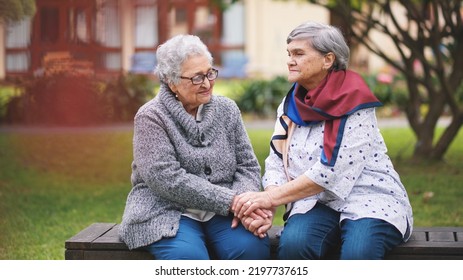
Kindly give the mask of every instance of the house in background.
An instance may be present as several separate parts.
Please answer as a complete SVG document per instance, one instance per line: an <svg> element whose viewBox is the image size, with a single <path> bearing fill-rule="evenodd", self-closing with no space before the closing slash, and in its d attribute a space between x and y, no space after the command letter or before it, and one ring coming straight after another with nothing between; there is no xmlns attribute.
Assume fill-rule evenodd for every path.
<svg viewBox="0 0 463 280"><path fill-rule="evenodd" d="M209 47L215 57L220 57L228 50L244 50L242 40L240 45L222 44L227 41L223 34L223 13L207 0L167 0L162 1L150 0L36 0L36 13L34 17L4 27L4 40L0 48L5 55L0 72L5 77L37 74L49 67L82 67L89 66L97 74L116 74L129 71L145 71L154 64L153 55L158 45L175 34L188 33L199 35Z"/></svg>
<svg viewBox="0 0 463 280"><path fill-rule="evenodd" d="M243 0L222 11L209 0L36 0L37 11L34 17L6 25L0 25L0 79L31 75L42 75L50 72L63 70L94 73L98 75L116 75L128 72L152 72L155 65L155 52L158 45L174 35L185 33L198 35L208 46L215 59L215 63L220 69L220 77L270 77L286 74L286 37L293 28L304 21L313 20L328 23L332 21L329 11L322 7L310 4L305 1ZM352 65L371 64L375 61L366 58L363 54L364 61L358 61L354 56Z"/></svg>

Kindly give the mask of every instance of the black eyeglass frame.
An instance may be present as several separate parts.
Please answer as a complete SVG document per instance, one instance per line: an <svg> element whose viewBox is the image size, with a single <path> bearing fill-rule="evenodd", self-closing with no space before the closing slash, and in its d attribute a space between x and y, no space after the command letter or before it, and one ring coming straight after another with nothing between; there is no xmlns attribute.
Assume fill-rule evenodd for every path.
<svg viewBox="0 0 463 280"><path fill-rule="evenodd" d="M198 85L203 84L206 77L209 81L211 81L215 80L218 76L218 70L214 68L212 68L205 74L199 74L192 77L188 77L180 76L181 79L189 79L192 83L194 85ZM211 78L208 76L213 75L216 77ZM196 81L196 82L194 81L195 79Z"/></svg>

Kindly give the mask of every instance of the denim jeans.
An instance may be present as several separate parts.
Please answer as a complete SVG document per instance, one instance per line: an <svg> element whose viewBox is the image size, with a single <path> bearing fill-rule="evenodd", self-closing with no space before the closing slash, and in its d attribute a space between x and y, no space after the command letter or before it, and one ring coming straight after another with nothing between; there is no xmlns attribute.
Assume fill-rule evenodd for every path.
<svg viewBox="0 0 463 280"><path fill-rule="evenodd" d="M386 252L402 242L402 235L394 226L387 222L379 219L369 218L364 218L356 220L345 219L340 223L340 213L318 202L313 209L304 214L297 214L293 215L286 221L283 232L281 236L278 251L278 255L279 259L323 259L330 258L367 260L368 259L384 259Z"/></svg>
<svg viewBox="0 0 463 280"><path fill-rule="evenodd" d="M240 223L237 228L231 229L231 223L233 218L232 214L228 217L215 215L212 219L206 222L200 222L184 216L181 217L179 229L175 237L169 238L164 238L150 245L145 247L156 259L165 260L173 260L177 259L190 260L199 260L216 259L229 260L234 259L251 260L270 259L270 245L268 236L262 239L255 236L244 228Z"/></svg>

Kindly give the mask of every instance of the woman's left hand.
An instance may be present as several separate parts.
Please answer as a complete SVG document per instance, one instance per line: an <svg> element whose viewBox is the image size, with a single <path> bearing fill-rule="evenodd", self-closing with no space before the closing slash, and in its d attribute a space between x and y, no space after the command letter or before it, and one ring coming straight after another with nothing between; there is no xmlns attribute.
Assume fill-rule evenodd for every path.
<svg viewBox="0 0 463 280"><path fill-rule="evenodd" d="M265 218L265 219L259 216L257 219L253 219L253 218L249 216L245 216L241 221L241 222L246 229L251 232L256 236L263 238L267 236L267 231L271 228L273 219L271 218L273 217Z"/></svg>
<svg viewBox="0 0 463 280"><path fill-rule="evenodd" d="M235 215L236 216L241 219L244 216L248 216L256 210L261 209L270 209L273 207L271 199L269 193L264 191L265 192L247 192L236 196L234 200L231 208Z"/></svg>

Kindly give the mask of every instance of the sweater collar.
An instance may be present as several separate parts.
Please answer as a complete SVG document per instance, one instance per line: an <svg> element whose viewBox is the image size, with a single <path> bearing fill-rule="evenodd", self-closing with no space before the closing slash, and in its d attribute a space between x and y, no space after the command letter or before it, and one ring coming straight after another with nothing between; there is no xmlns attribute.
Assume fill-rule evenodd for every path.
<svg viewBox="0 0 463 280"><path fill-rule="evenodd" d="M194 146L208 146L214 138L216 133L216 129L214 123L216 117L215 108L216 99L213 95L209 103L203 105L202 110L202 118L201 122L197 122L184 108L180 102L176 99L174 94L167 85L162 84L158 95L161 102L164 106L169 115L168 117L172 120L185 137L190 144Z"/></svg>

